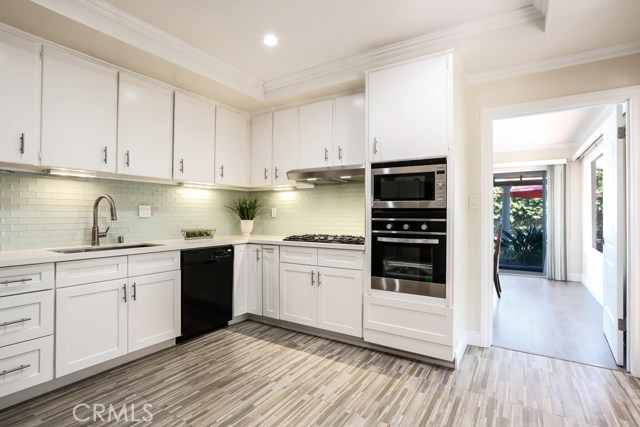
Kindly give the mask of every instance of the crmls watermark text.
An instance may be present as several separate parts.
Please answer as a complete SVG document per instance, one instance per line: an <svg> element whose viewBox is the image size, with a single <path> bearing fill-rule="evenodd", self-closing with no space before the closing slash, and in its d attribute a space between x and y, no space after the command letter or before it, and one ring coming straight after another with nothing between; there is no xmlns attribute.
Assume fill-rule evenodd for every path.
<svg viewBox="0 0 640 427"><path fill-rule="evenodd" d="M128 405L124 404L119 407L112 405L94 404L90 405L85 403L81 403L74 406L73 411L73 416L76 421L81 422L87 422L91 421L95 422L99 420L103 422L124 422L139 421L150 422L153 418L153 414L151 411L153 405L148 403L143 405L142 409L136 408L135 404Z"/></svg>

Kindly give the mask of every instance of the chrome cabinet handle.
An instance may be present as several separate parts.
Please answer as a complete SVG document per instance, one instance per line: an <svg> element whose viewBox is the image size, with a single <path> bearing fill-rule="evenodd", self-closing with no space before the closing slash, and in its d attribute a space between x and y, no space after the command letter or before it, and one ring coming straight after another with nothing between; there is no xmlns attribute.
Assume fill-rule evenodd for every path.
<svg viewBox="0 0 640 427"><path fill-rule="evenodd" d="M224 178L224 165L221 165L220 169L221 173L220 171L220 177L223 178Z"/></svg>
<svg viewBox="0 0 640 427"><path fill-rule="evenodd" d="M128 149L125 154L125 165L128 167L130 167L130 152Z"/></svg>
<svg viewBox="0 0 640 427"><path fill-rule="evenodd" d="M260 249L256 249L256 260L259 261L260 261Z"/></svg>
<svg viewBox="0 0 640 427"><path fill-rule="evenodd" d="M264 168L264 179L267 180L268 178L268 168Z"/></svg>
<svg viewBox="0 0 640 427"><path fill-rule="evenodd" d="M277 180L279 176L278 171L278 167L275 167L275 179Z"/></svg>
<svg viewBox="0 0 640 427"><path fill-rule="evenodd" d="M180 172L183 173L184 173L184 161L183 157L180 161Z"/></svg>
<svg viewBox="0 0 640 427"><path fill-rule="evenodd" d="M108 147L106 146L104 146L103 153L104 154L103 159L103 161L106 165L108 162Z"/></svg>
<svg viewBox="0 0 640 427"><path fill-rule="evenodd" d="M127 292L126 285L125 283L122 287L123 291L123 300L126 304L127 300Z"/></svg>
<svg viewBox="0 0 640 427"><path fill-rule="evenodd" d="M24 154L25 152L25 134L23 133L21 133L20 140L20 154Z"/></svg>
<svg viewBox="0 0 640 427"><path fill-rule="evenodd" d="M25 364L27 365L20 365L19 367L7 370L4 370L0 372L0 376L3 376L13 372L19 371L27 368L31 366L30 364Z"/></svg>
<svg viewBox="0 0 640 427"><path fill-rule="evenodd" d="M339 160L342 160L342 149L340 145L338 148L338 156Z"/></svg>
<svg viewBox="0 0 640 427"><path fill-rule="evenodd" d="M382 242L397 243L420 244L428 245L439 244L439 239L419 239L397 238L392 238L378 237L378 241Z"/></svg>
<svg viewBox="0 0 640 427"><path fill-rule="evenodd" d="M321 278L321 274L318 270L318 285L319 287L322 283Z"/></svg>
<svg viewBox="0 0 640 427"><path fill-rule="evenodd" d="M315 279L314 281L315 275L315 273L312 269L311 274L311 285L313 286L315 283Z"/></svg>
<svg viewBox="0 0 640 427"><path fill-rule="evenodd" d="M34 280L31 278L20 278L22 279L6 280L0 282L1 285L7 285L15 283L22 283Z"/></svg>
<svg viewBox="0 0 640 427"><path fill-rule="evenodd" d="M132 298L135 302L136 300L136 283L134 282L132 286Z"/></svg>
<svg viewBox="0 0 640 427"><path fill-rule="evenodd" d="M0 327L6 326L8 325L20 323L26 322L31 320L31 318L22 318L22 319L11 321L0 323Z"/></svg>
<svg viewBox="0 0 640 427"><path fill-rule="evenodd" d="M374 155L378 153L378 143L377 138L374 138L374 144L373 151Z"/></svg>
<svg viewBox="0 0 640 427"><path fill-rule="evenodd" d="M329 148L325 147L324 150L325 156L324 154L325 159L325 162L328 161L328 149Z"/></svg>

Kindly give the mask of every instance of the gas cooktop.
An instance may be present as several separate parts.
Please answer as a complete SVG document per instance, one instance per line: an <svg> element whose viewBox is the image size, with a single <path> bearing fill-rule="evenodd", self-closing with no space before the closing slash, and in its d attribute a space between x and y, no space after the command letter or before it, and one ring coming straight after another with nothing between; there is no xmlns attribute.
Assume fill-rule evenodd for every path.
<svg viewBox="0 0 640 427"><path fill-rule="evenodd" d="M309 242L328 243L353 244L363 245L365 243L365 239L363 236L341 235L315 234L305 234L303 235L294 235L286 237L282 240L287 241L294 241Z"/></svg>

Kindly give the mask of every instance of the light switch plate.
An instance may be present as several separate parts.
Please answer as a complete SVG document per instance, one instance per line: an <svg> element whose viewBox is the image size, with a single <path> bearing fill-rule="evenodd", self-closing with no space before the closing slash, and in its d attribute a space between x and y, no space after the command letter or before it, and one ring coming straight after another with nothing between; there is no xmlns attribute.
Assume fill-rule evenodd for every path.
<svg viewBox="0 0 640 427"><path fill-rule="evenodd" d="M140 205L139 208L139 217L142 218L147 218L151 217L151 206L149 205Z"/></svg>
<svg viewBox="0 0 640 427"><path fill-rule="evenodd" d="M479 202L478 195L474 194L469 196L469 207L473 209L477 209L479 206Z"/></svg>
<svg viewBox="0 0 640 427"><path fill-rule="evenodd" d="M276 208L274 207L272 208L271 209L271 216L272 218L276 218Z"/></svg>

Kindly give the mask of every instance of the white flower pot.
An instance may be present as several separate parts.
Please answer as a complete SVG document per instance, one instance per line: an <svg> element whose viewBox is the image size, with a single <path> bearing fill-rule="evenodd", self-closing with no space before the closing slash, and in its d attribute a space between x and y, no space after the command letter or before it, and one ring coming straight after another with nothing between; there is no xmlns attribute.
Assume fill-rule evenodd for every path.
<svg viewBox="0 0 640 427"><path fill-rule="evenodd" d="M250 236L251 233L253 229L254 224L254 220L241 220L241 230L244 236Z"/></svg>

